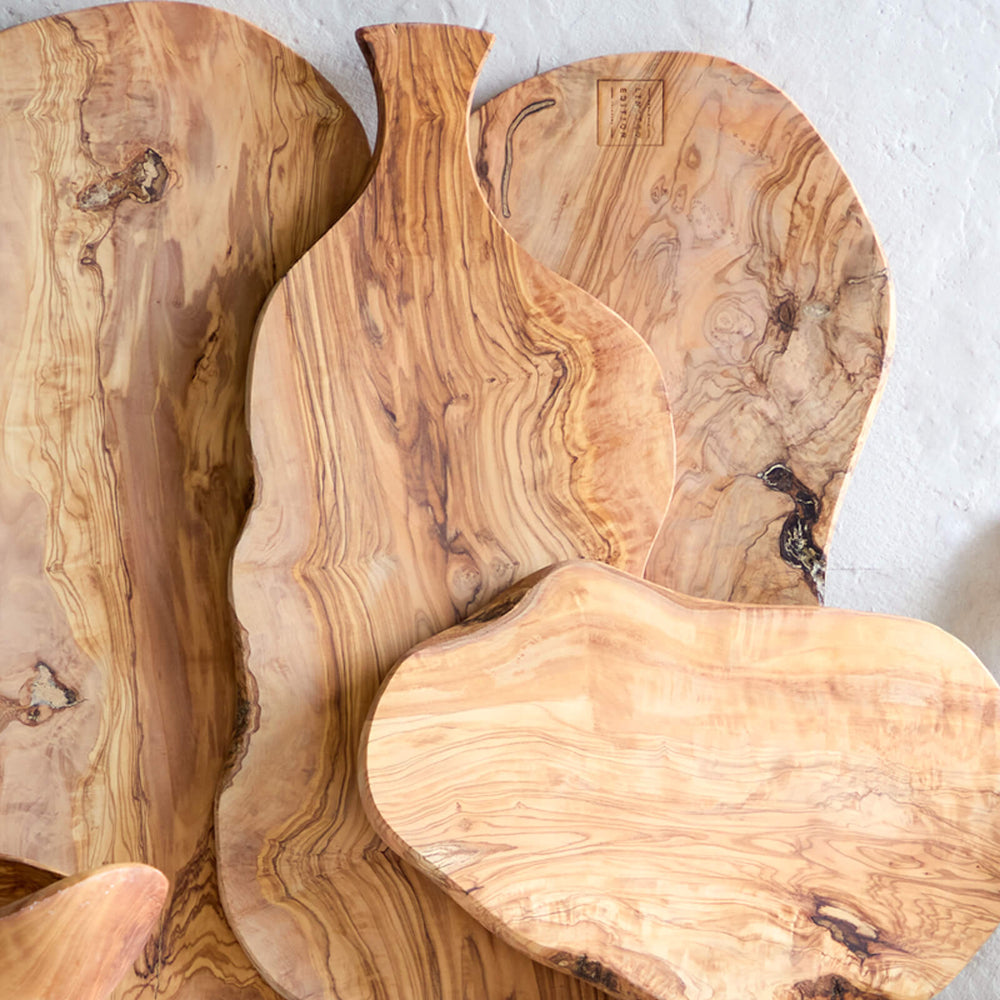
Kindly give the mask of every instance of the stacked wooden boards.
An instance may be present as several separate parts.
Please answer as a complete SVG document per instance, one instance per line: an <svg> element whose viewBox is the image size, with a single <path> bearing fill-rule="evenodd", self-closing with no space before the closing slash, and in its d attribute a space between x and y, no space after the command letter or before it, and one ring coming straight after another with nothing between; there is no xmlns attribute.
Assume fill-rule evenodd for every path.
<svg viewBox="0 0 1000 1000"><path fill-rule="evenodd" d="M0 909L0 982L6 996L20 1000L104 1000L125 975L159 922L160 911L168 897L169 883L157 869L142 865L112 865L59 881Z"/></svg>
<svg viewBox="0 0 1000 1000"><path fill-rule="evenodd" d="M486 103L473 118L472 151L489 204L514 237L541 262L585 288L625 317L648 342L663 367L677 434L678 484L646 573L647 578L693 596L758 603L815 603L822 598L827 548L840 499L880 392L893 336L894 312L885 261L856 193L829 149L794 103L766 81L732 62L692 53L643 53L599 58L559 68L520 84Z"/></svg>
<svg viewBox="0 0 1000 1000"><path fill-rule="evenodd" d="M299 58L262 32L221 11L156 1L80 11L9 29L0 38L0 451L0 851L64 873L118 861L145 861L163 870L173 887L158 934L119 988L123 997L273 997L238 945L223 915L217 889L213 831L214 796L236 716L235 654L227 596L228 563L250 496L250 461L244 424L245 369L256 316L272 285L345 209L368 164L368 149L360 124L333 89Z"/></svg>
<svg viewBox="0 0 1000 1000"><path fill-rule="evenodd" d="M651 358L609 314L542 271L504 240L477 200L464 152L468 92L481 51L459 31L423 28L368 32L383 95L382 170L349 223L283 285L263 323L255 401L262 491L238 560L235 593L247 635L248 673L237 758L220 803L224 882L234 922L270 980L293 995L582 996L591 989L547 974L492 940L386 854L362 815L352 781L357 728L381 674L408 645L476 609L503 585L551 559L582 553L639 572L672 484L669 419ZM89 301L50 260L56 285L102 308L96 359L103 424L58 381L59 407L32 399L35 416L62 409L64 429L97 428L112 477L78 470L76 454L30 480L54 526L43 569L60 581L70 652L81 660L100 645L90 632L77 650L76 621L108 632L110 653L132 655L128 671L149 662L151 624L196 626L167 640L164 663L113 704L141 728L138 740L97 731L97 768L77 797L102 824L99 842L110 851L189 858L160 942L127 991L265 994L219 918L210 830L190 819L232 718L230 678L210 680L218 588L207 598L186 585L223 575L198 563L225 545L191 543L191 512L205 535L207 507L222 494L231 544L242 508L228 471L212 460L237 442L230 410L246 351L218 352L216 319L234 312L221 256L186 311L209 316L207 335L189 359L193 385L216 377L216 397L191 399L163 370L174 362L136 342L118 352L105 285L116 269L159 294L187 269L179 250L149 276L124 257L120 223L192 183L153 140L135 148L86 184L47 191L54 231L72 250L80 234L59 229L58 209L111 216L103 234L71 256L91 281ZM676 243L653 225L625 252L617 227L607 250L587 251L606 285L605 257L623 257L651 274L643 245L695 264L678 286L664 285L671 316L705 311L711 358L685 332L672 347L693 361L683 426L707 442L686 496L727 494L693 529L699 539L686 554L664 533L650 575L677 574L698 561L690 591L812 601L821 593L824 538L881 376L889 301L875 243L836 164L795 110L764 85L771 117L750 157L771 164L764 180L733 154L724 116L719 162L688 202L686 184L668 192ZM2 738L43 727L67 729L91 701L74 680L40 652L16 683L0 691ZM626 108L591 87L600 146L646 145L656 87L648 56L642 78L623 77ZM694 274L739 243L740 225L713 232L711 182L732 174L748 181L751 245L704 288ZM782 421L782 440L763 467L727 420L744 406L759 416L758 405ZM163 485L128 479L144 442L169 471L178 453L193 501L183 508ZM89 564L86 586L72 575L81 555L65 525L95 510L112 537ZM539 97L506 121L500 191L510 216L515 138L530 117L561 102ZM177 690L199 737L168 778L158 767L177 747L178 719L156 719L146 748L147 709L171 717ZM323 125L355 182L364 160L356 124L335 113ZM673 62L660 97L672 109L712 73L687 78ZM143 564L150 522L170 523L177 549ZM129 772L139 802L94 806L107 786ZM114 89L88 62L78 110ZM50 461L51 427L39 438L26 420L14 436ZM492 149L488 123L473 144L489 191ZM590 184L581 211L606 222L607 195ZM288 145L275 143L265 176L285 180ZM162 823L180 774L195 776L173 819ZM771 548L758 554L732 528L753 522ZM232 229L246 226L241 187L226 204ZM782 134L799 152L778 163L770 139L794 118ZM745 453L741 467L716 461L721 442ZM739 68L709 60L715 74L759 83ZM293 776L286 789L267 784L278 759ZM697 175L702 149L669 152ZM121 742L132 770L108 779ZM758 253L770 262L766 295L749 287L762 273ZM115 500L103 506L79 487L94 482ZM176 849L194 828L203 832L193 856ZM144 609L144 596L166 594L172 608ZM31 371L52 372L53 356L35 354ZM813 366L796 386L790 373L805 356ZM632 166L621 166L621 193L635 188ZM125 69L129 98L151 103ZM747 301L775 305L761 325ZM165 21L189 16L168 5L153 4ZM216 945L203 962L191 935ZM84 327L57 294L55 312ZM761 496L792 508L760 513ZM249 269L269 237L255 233ZM316 77L295 72L293 84L313 89ZM803 446L820 419L827 438ZM181 49L168 41L158 55L168 63ZM84 603L92 591L106 600L94 613ZM194 658L170 676L178 650ZM607 986L591 965L576 974ZM180 567L185 586L161 586ZM216 708L203 744L199 727ZM113 267L100 253L115 244Z"/></svg>
<svg viewBox="0 0 1000 1000"><path fill-rule="evenodd" d="M975 656L957 640L923 622L823 609L750 607L691 600L597 564L577 562L540 574L474 622L428 640L392 672L371 711L360 770L369 812L385 840L498 933L537 958L595 981L617 996L662 1000L853 998L860 1000L927 1000L950 980L1000 922L1000 688Z"/></svg>
<svg viewBox="0 0 1000 1000"><path fill-rule="evenodd" d="M362 723L382 676L411 645L464 617L517 579L560 558L589 555L640 574L670 495L674 468L670 418L656 359L634 331L593 298L541 267L511 240L480 197L468 152L468 99L490 36L447 26L388 26L359 33L375 74L382 116L377 162L370 184L350 211L281 281L261 318L252 365L249 418L258 480L253 507L234 559L232 590L248 667L246 731L218 807L220 874L228 913L249 951L266 976L292 997L440 998L581 997L592 992L510 950L386 850L365 818L356 783L356 751Z"/></svg>

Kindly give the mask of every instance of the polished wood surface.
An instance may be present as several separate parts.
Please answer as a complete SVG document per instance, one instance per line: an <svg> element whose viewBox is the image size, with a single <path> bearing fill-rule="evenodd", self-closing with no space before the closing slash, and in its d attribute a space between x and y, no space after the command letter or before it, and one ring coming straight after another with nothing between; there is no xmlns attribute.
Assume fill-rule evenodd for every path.
<svg viewBox="0 0 1000 1000"><path fill-rule="evenodd" d="M730 606L685 598L600 565L578 562L544 573L539 581L405 657L381 690L362 741L361 779L370 817L387 843L490 927L537 958L599 983L617 996L681 1000L804 1000L927 1000L951 979L1000 921L1000 688L961 642L925 622L825 609Z"/></svg>
<svg viewBox="0 0 1000 1000"><path fill-rule="evenodd" d="M656 360L639 337L606 307L537 264L506 235L481 198L468 153L468 98L491 38L466 28L409 25L364 29L359 35L374 70L382 115L377 166L359 202L282 281L262 316L253 356L249 412L258 491L234 560L232 591L248 664L244 736L218 807L221 882L227 913L258 966L291 997L397 1000L524 1000L591 995L500 943L440 892L400 865L370 829L357 792L355 762L360 728L383 673L415 642L461 619L523 575L561 558L584 554L640 573L670 496L674 461L670 417Z"/></svg>
<svg viewBox="0 0 1000 1000"><path fill-rule="evenodd" d="M641 53L599 58L563 67L521 83L486 103L473 118L472 150L488 202L509 231L541 262L585 288L621 314L648 341L663 368L677 432L677 488L646 577L694 596L759 603L815 603L822 599L826 557L840 500L882 387L895 324L887 265L858 197L834 156L798 108L776 88L739 65L695 53Z"/></svg>
<svg viewBox="0 0 1000 1000"><path fill-rule="evenodd" d="M105 1000L141 952L146 941L155 930L170 887L167 878L156 869L141 865L118 865L63 879L0 910L0 995L19 1000Z"/></svg>
<svg viewBox="0 0 1000 1000"><path fill-rule="evenodd" d="M273 283L342 213L365 171L369 154L360 124L328 83L277 41L229 14L192 5L153 2L73 12L0 32L0 650L0 851L67 874L111 862L144 861L165 871L174 886L160 931L121 987L123 997L272 998L224 920L216 884L212 813L219 774L231 740L236 706L236 665L227 587L229 559L249 501L251 465L243 412L247 358L256 316Z"/></svg>

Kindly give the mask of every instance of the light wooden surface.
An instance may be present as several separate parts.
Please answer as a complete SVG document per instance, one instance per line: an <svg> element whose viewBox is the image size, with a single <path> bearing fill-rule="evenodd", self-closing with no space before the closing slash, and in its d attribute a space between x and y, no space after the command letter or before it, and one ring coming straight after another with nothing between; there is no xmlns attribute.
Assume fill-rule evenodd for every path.
<svg viewBox="0 0 1000 1000"><path fill-rule="evenodd" d="M684 598L602 566L580 562L559 567L479 620L434 638L403 659L377 697L362 745L361 777L369 814L387 842L487 924L526 951L626 997L710 1000L919 1000L942 989L1000 921L1000 690L978 659L957 640L927 623L834 610L729 606Z"/></svg>
<svg viewBox="0 0 1000 1000"><path fill-rule="evenodd" d="M213 836L214 796L233 728L236 695L234 642L227 598L228 562L249 501L250 463L243 409L246 363L256 315L275 280L343 212L369 158L361 126L331 87L281 44L231 15L188 4L146 3L78 11L0 33L0 588L0 851L66 873L118 861L145 861L163 870L175 886L159 934L120 989L132 999L272 997L226 925L217 893Z"/></svg>
<svg viewBox="0 0 1000 1000"><path fill-rule="evenodd" d="M144 865L105 866L94 871L62 880L0 910L0 995L19 1000L104 1000L123 977L158 924L161 910L167 898L170 883L160 871Z"/></svg>
<svg viewBox="0 0 1000 1000"><path fill-rule="evenodd" d="M886 264L855 191L817 132L785 95L749 71L726 61L692 53L644 53L599 58L557 69L518 85L488 102L473 118L472 150L489 204L512 234L539 260L598 296L638 329L662 364L677 431L677 486L646 575L654 581L700 597L760 603L816 603L822 593L826 554L843 489L879 394L893 335L893 305Z"/></svg>
<svg viewBox="0 0 1000 1000"><path fill-rule="evenodd" d="M386 669L414 643L462 618L521 576L565 556L589 555L640 573L671 493L673 452L670 418L656 361L638 336L604 306L541 267L512 242L481 200L468 153L468 101L491 37L477 31L443 26L383 26L358 33L372 65L382 109L379 157L371 183L349 213L281 282L262 317L253 356L249 413L259 492L234 558L232 597L244 634L248 674L245 738L218 806L221 882L228 914L258 966L291 997L402 1000L580 997L580 990L496 941L441 893L402 867L375 835L364 816L356 785L356 746L368 706Z"/></svg>

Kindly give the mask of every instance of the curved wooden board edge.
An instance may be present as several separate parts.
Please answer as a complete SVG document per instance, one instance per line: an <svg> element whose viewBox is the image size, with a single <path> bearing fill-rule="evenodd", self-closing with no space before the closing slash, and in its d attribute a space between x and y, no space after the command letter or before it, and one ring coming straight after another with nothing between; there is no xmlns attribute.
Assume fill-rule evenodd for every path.
<svg viewBox="0 0 1000 1000"><path fill-rule="evenodd" d="M927 1000L948 984L1000 922L1000 819L995 808L1000 770L1000 687L971 649L933 624L901 618L828 609L735 606L678 595L605 566L576 561L543 571L469 620L418 645L389 672L372 705L359 746L359 791L372 824L392 849L508 943L563 971L587 976L614 995L641 1000L701 1000L735 988L777 1000ZM619 802L600 781L602 759L612 785L634 786L623 746L651 761L680 761L657 795ZM598 656L618 642L625 649L627 664L604 684L584 663L589 630ZM671 655L641 663L652 633L637 622L662 613ZM551 764L546 748L572 736L578 730L608 737L572 743L572 769ZM739 729L741 704L761 713L759 731ZM630 857L624 866L601 838L618 836ZM625 694L633 673L642 699ZM620 900L607 887L629 887Z"/></svg>
<svg viewBox="0 0 1000 1000"><path fill-rule="evenodd" d="M142 864L107 865L90 872L64 878L0 909L0 994L24 1000L105 1000L141 952L144 945L156 927L169 890L169 881L159 870Z"/></svg>
<svg viewBox="0 0 1000 1000"><path fill-rule="evenodd" d="M831 151L793 100L753 72L727 60L689 51L609 55L563 66L516 85L483 104L473 116L470 142L484 194L501 223L540 261L590 291L629 321L652 346L666 377L677 429L678 467L675 495L645 576L682 593L747 603L822 603L827 553L844 490L881 397L894 337L895 303L885 258L857 193Z"/></svg>

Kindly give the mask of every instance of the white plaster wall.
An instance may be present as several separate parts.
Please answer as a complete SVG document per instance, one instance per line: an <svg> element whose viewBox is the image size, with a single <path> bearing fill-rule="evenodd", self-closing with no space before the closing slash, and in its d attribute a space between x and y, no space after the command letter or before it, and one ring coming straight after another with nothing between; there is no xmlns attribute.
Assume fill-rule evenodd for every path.
<svg viewBox="0 0 1000 1000"><path fill-rule="evenodd" d="M477 91L477 105L517 81L567 62L615 51L694 49L738 61L780 87L801 106L838 157L858 190L886 251L898 296L897 346L886 392L847 495L829 553L828 604L932 620L965 640L1000 677L1000 462L995 455L1000 425L1000 0L603 0L505 0L504 4L472 0L355 0L215 0L213 4L261 25L314 63L353 105L374 137L375 107L369 76L352 34L360 25L389 21L444 21L489 29L498 37ZM940 1000L1000 1000L1000 935L995 935ZM0 27L88 5L75 0L0 0Z"/></svg>

